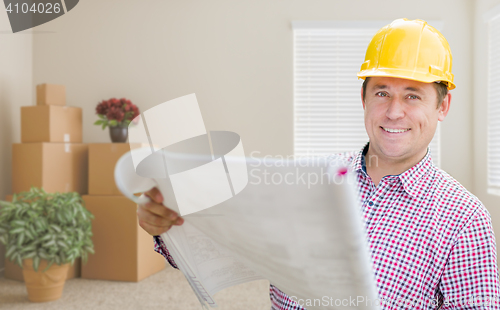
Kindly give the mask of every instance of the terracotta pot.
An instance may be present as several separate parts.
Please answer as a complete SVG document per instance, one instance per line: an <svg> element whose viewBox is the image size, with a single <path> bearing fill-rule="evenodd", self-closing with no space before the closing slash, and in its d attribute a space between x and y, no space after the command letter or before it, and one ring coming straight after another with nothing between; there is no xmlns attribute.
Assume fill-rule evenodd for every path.
<svg viewBox="0 0 500 310"><path fill-rule="evenodd" d="M110 137L112 142L117 143L115 142L120 142L122 143L127 141L128 133L128 127L125 127L115 126L113 127L109 127L110 133Z"/></svg>
<svg viewBox="0 0 500 310"><path fill-rule="evenodd" d="M23 262L23 274L28 293L28 299L33 302L44 302L56 300L61 297L70 264L58 265L54 263L47 271L43 272L43 270L47 267L48 263L46 260L41 260L38 270L36 273L33 268L33 263L32 259L25 259Z"/></svg>

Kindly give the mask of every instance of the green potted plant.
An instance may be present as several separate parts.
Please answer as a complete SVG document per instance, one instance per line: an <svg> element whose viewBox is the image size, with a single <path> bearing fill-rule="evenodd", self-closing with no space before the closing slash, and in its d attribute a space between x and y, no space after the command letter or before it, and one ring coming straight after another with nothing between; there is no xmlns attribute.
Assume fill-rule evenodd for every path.
<svg viewBox="0 0 500 310"><path fill-rule="evenodd" d="M30 301L39 302L55 300L61 297L64 284L69 267L78 257L82 257L83 262L87 261L88 253L94 253L93 244L91 239L92 233L91 221L94 217L84 206L84 202L78 193L46 193L43 189L32 188L27 192L23 192L13 195L12 202L0 201L0 240L6 247L6 258L18 264L23 270L23 274Z"/></svg>

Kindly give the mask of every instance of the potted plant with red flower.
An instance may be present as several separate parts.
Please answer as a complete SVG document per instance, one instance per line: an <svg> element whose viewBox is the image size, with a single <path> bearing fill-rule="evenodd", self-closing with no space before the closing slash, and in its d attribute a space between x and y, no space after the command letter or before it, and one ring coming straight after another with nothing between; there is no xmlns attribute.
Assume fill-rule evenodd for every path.
<svg viewBox="0 0 500 310"><path fill-rule="evenodd" d="M128 134L128 127L131 121L140 114L138 107L129 100L124 98L119 99L115 98L101 101L96 107L96 113L100 119L93 124L102 126L103 131L106 127L110 127L110 135L112 142L126 142Z"/></svg>

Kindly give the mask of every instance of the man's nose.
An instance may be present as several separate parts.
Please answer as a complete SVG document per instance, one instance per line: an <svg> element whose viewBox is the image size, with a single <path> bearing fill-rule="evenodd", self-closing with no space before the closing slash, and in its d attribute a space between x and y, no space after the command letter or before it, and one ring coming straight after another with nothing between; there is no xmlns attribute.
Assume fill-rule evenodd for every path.
<svg viewBox="0 0 500 310"><path fill-rule="evenodd" d="M405 114L404 107L404 102L397 98L393 98L389 103L387 108L386 115L389 119L398 119L403 118Z"/></svg>

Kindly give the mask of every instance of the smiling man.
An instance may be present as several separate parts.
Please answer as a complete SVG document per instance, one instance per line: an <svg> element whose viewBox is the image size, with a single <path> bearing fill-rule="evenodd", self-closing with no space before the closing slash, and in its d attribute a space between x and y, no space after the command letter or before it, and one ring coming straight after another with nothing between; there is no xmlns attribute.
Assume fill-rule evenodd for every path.
<svg viewBox="0 0 500 310"><path fill-rule="evenodd" d="M500 289L496 257L496 246L489 213L479 200L449 175L433 165L428 146L434 136L438 122L444 120L450 108L451 95L448 91L454 88L451 51L445 38L435 29L423 21L399 19L379 30L370 43L358 77L365 80L361 90L362 104L365 114L365 126L370 140L361 151L333 157L345 161L356 175L361 206L381 309L500 309ZM159 235L174 225L182 225L183 219L161 204L163 199L156 188L146 194L155 201L138 207L139 224L149 233L155 236L156 250L165 256L175 268L175 264ZM271 284L270 291L272 309L289 310L306 309Z"/></svg>
<svg viewBox="0 0 500 310"><path fill-rule="evenodd" d="M438 121L443 121L450 108L451 95L444 84L428 83L405 79L390 77L367 77L362 90L363 107L365 111L365 127L371 142L366 155L370 158L377 158L374 163L371 159L367 167L368 173L376 186L384 175L396 175L410 168L421 160L427 154L427 148L435 133Z"/></svg>

